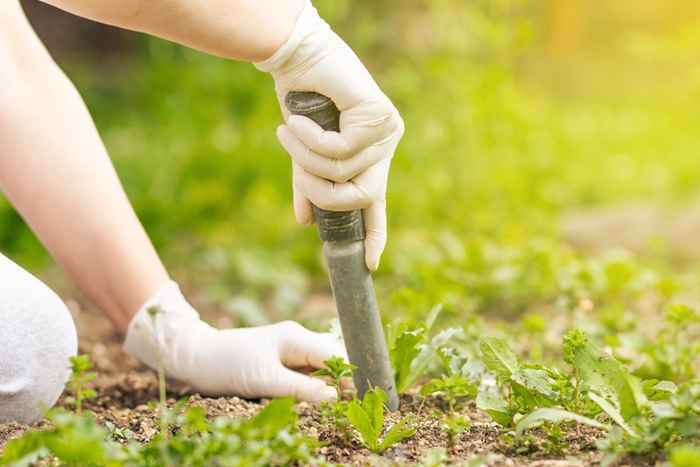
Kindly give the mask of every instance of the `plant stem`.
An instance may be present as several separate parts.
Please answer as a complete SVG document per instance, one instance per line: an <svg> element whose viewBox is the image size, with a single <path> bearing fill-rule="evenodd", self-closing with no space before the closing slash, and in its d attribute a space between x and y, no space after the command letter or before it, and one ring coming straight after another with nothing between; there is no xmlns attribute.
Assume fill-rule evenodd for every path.
<svg viewBox="0 0 700 467"><path fill-rule="evenodd" d="M82 384L78 383L76 386L75 398L76 404L76 413L79 417L82 413Z"/></svg>

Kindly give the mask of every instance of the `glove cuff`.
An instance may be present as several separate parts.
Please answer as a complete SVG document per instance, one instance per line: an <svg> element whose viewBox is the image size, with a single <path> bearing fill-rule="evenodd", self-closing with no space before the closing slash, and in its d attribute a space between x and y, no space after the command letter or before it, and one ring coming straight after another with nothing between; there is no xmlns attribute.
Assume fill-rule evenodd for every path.
<svg viewBox="0 0 700 467"><path fill-rule="evenodd" d="M305 4L297 20L290 36L284 44L269 58L263 61L254 63L254 66L261 71L273 73L283 67L295 53L306 41L309 36L330 31L330 27L319 15L315 7L312 5L310 0L306 0Z"/></svg>
<svg viewBox="0 0 700 467"><path fill-rule="evenodd" d="M173 281L169 281L156 292L145 304L141 306L129 324L122 348L126 353L136 358L155 370L162 365L169 376L179 379L185 379L185 371L189 367L187 363L191 356L190 350L182 346L184 334L194 334L203 326L208 326L200 320L198 312L189 304L182 294L177 283Z"/></svg>

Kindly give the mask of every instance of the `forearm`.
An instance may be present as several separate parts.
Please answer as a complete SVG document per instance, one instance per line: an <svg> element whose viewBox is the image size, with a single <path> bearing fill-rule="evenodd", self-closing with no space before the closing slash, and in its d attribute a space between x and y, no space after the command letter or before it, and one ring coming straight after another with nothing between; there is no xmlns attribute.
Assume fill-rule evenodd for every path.
<svg viewBox="0 0 700 467"><path fill-rule="evenodd" d="M232 59L259 61L270 57L288 37L301 10L305 0L209 0L205 2L197 0L127 0L116 2L112 0L43 0L48 3L81 16L105 23L158 36L208 53Z"/></svg>
<svg viewBox="0 0 700 467"><path fill-rule="evenodd" d="M75 89L50 58L37 39L27 30L17 32L13 37L23 36L4 51L0 48L0 67L6 71L3 82L4 93L0 92L0 187L55 258L75 280L82 291L104 311L121 330L125 329L130 318L155 290L168 280L166 273L127 199L85 106Z"/></svg>

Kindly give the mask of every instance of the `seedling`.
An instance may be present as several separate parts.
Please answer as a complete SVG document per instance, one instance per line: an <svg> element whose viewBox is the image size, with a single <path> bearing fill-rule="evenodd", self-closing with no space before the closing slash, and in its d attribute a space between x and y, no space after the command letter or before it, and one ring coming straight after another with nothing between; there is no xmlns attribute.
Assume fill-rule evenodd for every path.
<svg viewBox="0 0 700 467"><path fill-rule="evenodd" d="M424 396L438 394L444 398L448 403L449 411L453 412L458 401L465 398L475 398L477 394L477 387L466 379L467 378L459 374L454 374L450 375L444 375L440 378L432 380L421 388L420 394Z"/></svg>
<svg viewBox="0 0 700 467"><path fill-rule="evenodd" d="M471 426L471 422L468 417L458 415L448 416L444 418L441 426L441 430L448 435L448 443L450 447L454 446L456 441L461 434Z"/></svg>
<svg viewBox="0 0 700 467"><path fill-rule="evenodd" d="M71 371L71 376L67 386L72 395L66 398L66 403L73 405L77 415L82 415L82 402L86 399L93 398L97 395L94 389L84 387L96 379L96 373L89 371L93 367L89 355L84 354L71 357L69 359Z"/></svg>
<svg viewBox="0 0 700 467"><path fill-rule="evenodd" d="M348 402L340 400L333 402L323 402L320 407L321 415L324 420L333 424L336 430L345 442L349 443L352 432L350 421L348 420L347 413Z"/></svg>
<svg viewBox="0 0 700 467"><path fill-rule="evenodd" d="M313 372L313 376L327 377L331 379L334 386L337 392L338 400L341 400L343 395L343 380L352 377L352 372L358 368L354 365L347 362L341 357L334 357L324 361L325 368L322 368Z"/></svg>
<svg viewBox="0 0 700 467"><path fill-rule="evenodd" d="M381 441L380 437L384 429L384 405L387 400L387 394L379 388L374 388L366 392L362 401L356 399L348 403L346 414L350 422L359 433L363 444L373 452L378 453L403 440L412 437L415 433L415 429L407 427L407 419L402 419L388 430Z"/></svg>

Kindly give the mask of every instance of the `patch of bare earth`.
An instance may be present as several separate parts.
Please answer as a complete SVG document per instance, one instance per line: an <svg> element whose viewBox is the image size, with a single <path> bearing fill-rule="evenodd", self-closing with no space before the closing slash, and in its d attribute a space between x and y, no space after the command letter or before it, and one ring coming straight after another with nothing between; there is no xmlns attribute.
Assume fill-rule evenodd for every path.
<svg viewBox="0 0 700 467"><path fill-rule="evenodd" d="M619 248L642 254L650 252L663 254L673 260L687 262L700 258L700 245L696 240L700 234L700 198L682 206L668 207L652 200L633 202L612 206L607 206L576 211L568 214L562 219L561 226L562 233L568 242L577 247L593 253Z"/></svg>

